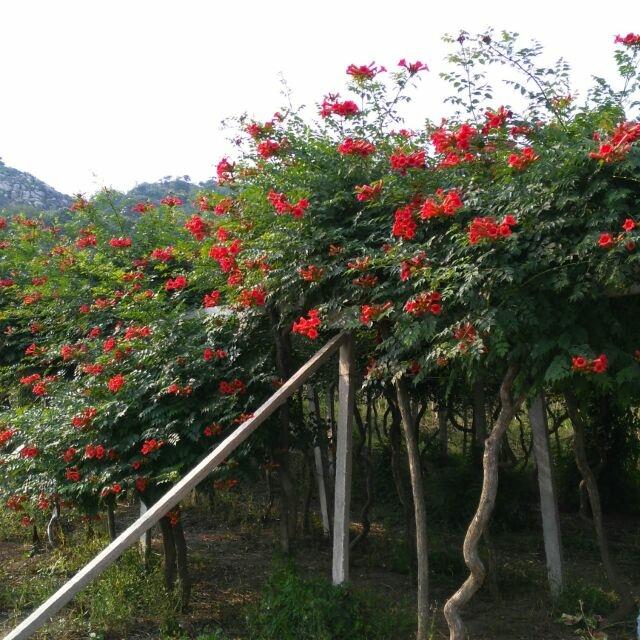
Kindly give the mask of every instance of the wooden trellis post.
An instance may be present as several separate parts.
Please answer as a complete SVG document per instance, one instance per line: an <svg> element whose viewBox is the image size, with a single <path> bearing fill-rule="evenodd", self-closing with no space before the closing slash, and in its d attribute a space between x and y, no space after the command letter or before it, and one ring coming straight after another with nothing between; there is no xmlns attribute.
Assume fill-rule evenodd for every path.
<svg viewBox="0 0 640 640"><path fill-rule="evenodd" d="M341 346L339 354L339 403L336 442L336 475L334 501L334 524L332 576L334 584L339 585L348 581L349 573L349 543L350 507L352 468L352 440L353 416L355 397L355 369L353 339L350 335Z"/></svg>

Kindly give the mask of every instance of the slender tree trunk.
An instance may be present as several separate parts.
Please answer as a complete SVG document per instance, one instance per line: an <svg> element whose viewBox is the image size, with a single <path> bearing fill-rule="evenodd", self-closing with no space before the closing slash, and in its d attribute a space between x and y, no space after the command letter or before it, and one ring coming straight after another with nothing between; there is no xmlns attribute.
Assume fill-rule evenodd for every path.
<svg viewBox="0 0 640 640"><path fill-rule="evenodd" d="M360 437L355 455L356 459L364 465L365 471L366 498L361 511L362 530L351 542L350 546L352 550L358 545L366 540L371 528L371 524L369 516L369 511L373 502L373 467L367 451L367 442L370 435L371 426L370 413L370 397L368 396L367 418L364 423L357 406L358 405L354 405L354 415L356 424L360 433Z"/></svg>
<svg viewBox="0 0 640 640"><path fill-rule="evenodd" d="M172 527L168 517L165 516L160 519L159 523L162 534L164 558L164 581L166 590L170 592L174 589L176 578L177 558L175 541Z"/></svg>
<svg viewBox="0 0 640 640"><path fill-rule="evenodd" d="M484 381L481 377L473 385L472 400L473 398L473 417L472 421L473 429L473 441L474 457L479 461L481 460L487 433L486 406L486 397L485 392Z"/></svg>
<svg viewBox="0 0 640 640"><path fill-rule="evenodd" d="M405 542L409 555L410 566L412 573L417 574L417 563L415 551L415 519L413 515L412 495L406 479L406 474L404 466L404 459L402 454L401 433L401 414L390 393L387 398L391 419L389 430L389 438L391 453L391 469L395 487L403 512L405 527Z"/></svg>
<svg viewBox="0 0 640 640"><path fill-rule="evenodd" d="M515 403L512 397L512 389L517 370L515 366L511 364L503 380L500 391L501 411L491 433L485 442L483 461L483 485L477 510L467 530L463 547L463 555L470 574L461 587L445 602L444 613L450 630L450 640L466 640L468 635L460 612L482 585L486 575L486 571L478 552L479 544L487 527L495 505L498 483L498 457L501 441L506 431L523 399L521 396Z"/></svg>
<svg viewBox="0 0 640 640"><path fill-rule="evenodd" d="M417 640L427 640L429 631L428 560L428 545L426 507L423 481L420 460L417 429L414 428L414 419L411 407L410 398L403 379L397 379L396 384L396 394L401 415L407 450L413 498L416 533L417 567L418 597L417 609L418 619Z"/></svg>
<svg viewBox="0 0 640 640"><path fill-rule="evenodd" d="M150 567L151 553L151 546L152 538L151 529L149 529L143 533L140 538L140 550L143 560L145 571L148 571ZM140 517L146 513L147 509L146 503L142 500L139 501L140 511Z"/></svg>
<svg viewBox="0 0 640 640"><path fill-rule="evenodd" d="M52 514L47 526L47 538L52 548L55 548L59 546L59 538L56 537L56 531L60 533L60 508L58 499L55 497L53 507Z"/></svg>
<svg viewBox="0 0 640 640"><path fill-rule="evenodd" d="M444 402L441 402L438 407L437 412L438 429L439 449L440 457L444 460L446 460L448 456L448 411Z"/></svg>
<svg viewBox="0 0 640 640"><path fill-rule="evenodd" d="M314 481L314 457L312 449L304 456L305 480L305 491L303 503L302 524L302 532L304 535L308 535L310 531L310 515L311 503L313 495Z"/></svg>
<svg viewBox="0 0 640 640"><path fill-rule="evenodd" d="M191 580L188 565L188 551L183 527L180 520L173 527L173 535L175 547L177 571L180 582L180 604L183 611L187 609L190 601L191 587Z"/></svg>
<svg viewBox="0 0 640 640"><path fill-rule="evenodd" d="M553 598L558 597L563 587L564 580L561 535L559 513L552 467L546 410L546 402L543 394L539 393L531 402L529 408L529 416L537 471L545 551L549 586Z"/></svg>
<svg viewBox="0 0 640 640"><path fill-rule="evenodd" d="M291 550L291 540L295 535L297 524L297 497L294 484L291 475L289 457L290 407L290 402L286 401L282 406L279 413L280 417L279 447L276 459L278 463L278 475L280 483L280 499L281 507L280 530L281 549L284 554L289 554ZM276 362L279 375L284 381L292 375L290 335L279 328L279 313L275 307L271 307L270 315L276 348Z"/></svg>
<svg viewBox="0 0 640 640"><path fill-rule="evenodd" d="M326 469L328 468L328 458L327 433L322 419L319 396L316 386L311 386L311 398L313 410L316 420L317 433L316 431L317 443L313 451L313 455L315 467L315 474L318 492L323 530L323 535L328 538L331 534L331 519L332 501L327 481Z"/></svg>
<svg viewBox="0 0 640 640"><path fill-rule="evenodd" d="M608 580L621 599L621 604L608 620L611 622L622 620L634 609L634 600L626 583L620 576L611 558L610 551L602 516L601 503L597 481L587 459L585 441L585 430L584 423L579 411L577 400L572 392L568 391L564 393L570 419L573 426L574 436L574 448L576 463L584 481L588 495L591 509L593 523L600 551L602 561Z"/></svg>
<svg viewBox="0 0 640 640"><path fill-rule="evenodd" d="M114 541L117 536L116 528L115 515L115 506L110 502L107 506L107 515L108 533L110 541Z"/></svg>

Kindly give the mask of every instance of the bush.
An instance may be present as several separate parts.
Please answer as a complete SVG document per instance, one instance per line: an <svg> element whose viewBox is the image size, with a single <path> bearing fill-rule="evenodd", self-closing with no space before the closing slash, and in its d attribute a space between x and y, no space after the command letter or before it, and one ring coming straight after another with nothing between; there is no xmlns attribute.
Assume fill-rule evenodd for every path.
<svg viewBox="0 0 640 640"><path fill-rule="evenodd" d="M396 611L390 610L388 601L383 604L368 594L335 586L323 578L305 579L298 575L291 563L275 568L263 591L260 601L248 616L249 637L255 640L297 640L301 638L308 640L389 640L406 637L412 625Z"/></svg>

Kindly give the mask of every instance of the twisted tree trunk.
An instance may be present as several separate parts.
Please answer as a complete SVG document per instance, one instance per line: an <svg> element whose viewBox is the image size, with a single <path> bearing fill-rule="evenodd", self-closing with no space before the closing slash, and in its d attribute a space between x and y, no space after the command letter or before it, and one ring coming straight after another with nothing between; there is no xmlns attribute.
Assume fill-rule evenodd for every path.
<svg viewBox="0 0 640 640"><path fill-rule="evenodd" d="M514 402L512 395L512 389L517 370L516 365L510 365L502 382L500 390L501 410L493 429L484 444L483 467L483 482L481 494L476 512L467 530L463 547L464 560L471 573L462 585L449 599L445 604L444 613L450 632L450 640L467 640L467 631L460 612L483 584L486 574L486 570L479 556L479 544L487 527L495 505L498 485L498 456L502 439L516 412L523 400L523 395Z"/></svg>
<svg viewBox="0 0 640 640"><path fill-rule="evenodd" d="M411 407L410 398L403 379L401 378L396 381L396 394L401 415L407 450L413 498L416 534L418 599L417 606L418 624L416 640L427 640L429 631L428 564L428 545L426 507L418 440L418 434Z"/></svg>
<svg viewBox="0 0 640 640"><path fill-rule="evenodd" d="M574 448L576 463L581 474L588 495L592 518L602 561L608 580L621 599L620 607L609 617L609 622L614 622L622 620L634 609L634 599L627 585L620 576L612 560L603 521L601 503L596 477L588 462L585 444L585 429L583 420L578 408L577 400L571 391L566 391L565 396L567 408L574 432Z"/></svg>

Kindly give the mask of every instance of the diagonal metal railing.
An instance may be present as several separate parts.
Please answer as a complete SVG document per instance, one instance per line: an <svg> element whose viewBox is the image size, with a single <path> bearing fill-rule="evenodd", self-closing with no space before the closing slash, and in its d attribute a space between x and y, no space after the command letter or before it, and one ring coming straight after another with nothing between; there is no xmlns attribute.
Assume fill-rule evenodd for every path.
<svg viewBox="0 0 640 640"><path fill-rule="evenodd" d="M196 486L201 482L230 454L241 444L294 393L303 385L339 350L339 409L337 439L333 555L333 580L335 584L342 584L348 579L349 515L351 476L351 445L355 371L353 353L353 343L351 335L343 332L334 337L311 358L243 423L131 525L20 624L5 636L3 640L24 640L30 637L43 626L79 592L110 566L128 549L138 542L141 536L182 500Z"/></svg>

